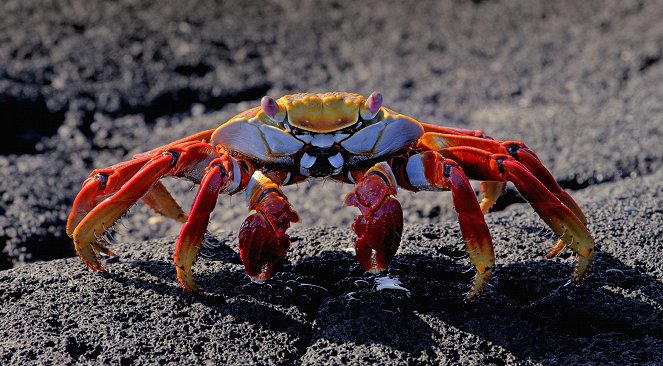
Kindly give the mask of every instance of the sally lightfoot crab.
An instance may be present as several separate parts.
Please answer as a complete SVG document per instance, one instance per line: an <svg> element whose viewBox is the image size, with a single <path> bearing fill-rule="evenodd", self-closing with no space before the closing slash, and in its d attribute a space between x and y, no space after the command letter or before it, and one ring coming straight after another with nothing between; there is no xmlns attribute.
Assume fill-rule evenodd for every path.
<svg viewBox="0 0 663 366"><path fill-rule="evenodd" d="M323 176L354 186L354 190L345 197L344 204L357 207L360 212L352 227L356 235L354 244L358 260L367 272L380 272L387 267L398 249L403 228L402 209L395 196L399 187L411 191L451 191L465 245L476 272L468 297L475 298L488 284L494 265L493 243L484 216L503 191L507 181L511 182L559 239L548 256L553 256L567 247L578 255L573 279L579 283L585 276L592 262L594 242L586 227L586 218L577 204L557 183L535 154L521 142L494 140L481 132L426 124L382 106L382 95L374 92L368 97L346 92L292 94L278 99L263 97L260 106L241 113L214 129L202 132L135 156L131 160L93 171L85 182L73 205L67 224L67 233L74 241L76 252L87 266L95 271L103 271L98 254L113 255L98 238L140 199L158 213L184 223L176 245L174 257L179 282L185 291L197 291L191 271L219 194L231 195L244 192L249 209L253 211L239 230L239 252L247 273L255 281L267 280L285 256L290 244L287 229L299 219L280 187ZM200 185L190 213L186 214L159 180L168 176L184 178ZM468 179L480 180L483 199L479 203Z"/></svg>

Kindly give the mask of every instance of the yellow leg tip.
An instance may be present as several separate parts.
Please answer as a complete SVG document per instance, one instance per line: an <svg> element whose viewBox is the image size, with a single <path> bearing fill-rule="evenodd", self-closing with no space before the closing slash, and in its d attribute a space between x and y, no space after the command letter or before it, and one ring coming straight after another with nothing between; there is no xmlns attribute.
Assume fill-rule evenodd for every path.
<svg viewBox="0 0 663 366"><path fill-rule="evenodd" d="M195 283L191 269L189 268L176 267L177 271L178 282L179 282L182 289L187 292L195 293L199 292L198 288Z"/></svg>
<svg viewBox="0 0 663 366"><path fill-rule="evenodd" d="M487 268L482 272L477 270L472 286L470 290L466 295L466 301L472 301L476 300L488 284L492 273L492 268Z"/></svg>

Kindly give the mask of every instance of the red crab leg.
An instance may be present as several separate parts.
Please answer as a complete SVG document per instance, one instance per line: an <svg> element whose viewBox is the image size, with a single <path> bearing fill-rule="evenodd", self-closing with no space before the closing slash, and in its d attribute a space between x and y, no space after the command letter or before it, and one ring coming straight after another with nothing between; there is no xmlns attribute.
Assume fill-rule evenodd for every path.
<svg viewBox="0 0 663 366"><path fill-rule="evenodd" d="M117 191L149 161L151 157L145 156L145 157L124 162L102 169L95 169L84 182L81 190L74 201L72 209L67 221L66 230L68 236L72 237L74 231L78 225L88 213L102 201Z"/></svg>
<svg viewBox="0 0 663 366"><path fill-rule="evenodd" d="M138 159L146 156L150 157L167 150L172 147L185 146L191 143L200 142L207 142L211 141L211 136L215 129L212 129L204 131L195 134L167 144L146 152L137 154L133 156L134 159Z"/></svg>
<svg viewBox="0 0 663 366"><path fill-rule="evenodd" d="M360 178L354 190L345 197L344 204L348 206L356 206L362 214L356 217L352 226L357 236L354 242L356 254L360 263L365 270L372 273L378 273L386 269L393 258L399 246L403 229L403 217L401 205L392 195L397 194L397 186L396 179L389 165L385 162L380 162L370 169Z"/></svg>
<svg viewBox="0 0 663 366"><path fill-rule="evenodd" d="M398 167L400 181L402 186L414 191L427 190L437 191L442 190L451 190L454 206L458 214L458 220L470 259L476 270L475 278L471 288L467 295L468 300L476 298L489 282L494 266L494 252L491 235L468 178L458 164L452 160L446 159L437 151L427 151L410 157L405 166Z"/></svg>
<svg viewBox="0 0 663 366"><path fill-rule="evenodd" d="M293 210L284 194L280 189L277 183L260 171L256 171L252 176L246 189L246 195L250 210L257 211L248 217L243 223L239 232L239 252L248 276L255 282L261 283L269 278L284 258L290 245L290 239L286 233L291 223L300 221L297 213Z"/></svg>
<svg viewBox="0 0 663 366"><path fill-rule="evenodd" d="M480 149L495 154L505 154L510 155L516 160L520 162L542 183L570 209L571 209L583 224L587 222L585 215L570 195L561 188L552 175L543 165L540 160L524 143L515 141L500 141L478 137L449 134L429 133L425 133L420 140L420 146L430 150L439 150L451 147L461 147L465 146Z"/></svg>
<svg viewBox="0 0 663 366"><path fill-rule="evenodd" d="M116 222L134 203L152 189L161 177L167 174L178 176L190 174L198 164L204 164L218 154L207 144L203 143L190 142L175 147L156 155L149 159L145 156L105 169L98 170L84 185L83 189L75 201L74 208L69 218L68 227L74 240L75 249L85 264L93 270L102 271L103 269L97 258L97 253L113 254L96 239Z"/></svg>
<svg viewBox="0 0 663 366"><path fill-rule="evenodd" d="M174 219L180 222L186 222L187 216L183 210L163 184L158 180L151 189L142 197L142 201L146 203L151 208L156 212L166 217Z"/></svg>
<svg viewBox="0 0 663 366"><path fill-rule="evenodd" d="M97 241L97 237L102 234L109 228L139 199L151 188L158 179L172 168L173 156L166 154L154 158L129 180L123 187L110 197L106 199L91 210L76 227L72 234L76 251L86 265L93 270L98 271L104 270L97 257L96 251L102 250L103 245Z"/></svg>
<svg viewBox="0 0 663 366"><path fill-rule="evenodd" d="M197 290L191 269L197 257L209 220L210 215L215 206L219 192L223 189L223 193L231 194L243 189L248 179L248 173L238 167L238 162L227 155L225 155L212 161L209 165L200 183L200 187L193 204L190 214L182 228L175 248L174 261L177 271L178 281L183 289L190 292L196 292Z"/></svg>
<svg viewBox="0 0 663 366"><path fill-rule="evenodd" d="M474 137L432 133L427 133L420 139L420 145L428 149L439 150L448 147L458 147L465 146L477 148L492 153L509 154L531 171L536 178L540 181L563 203L578 217L583 224L587 224L587 220L581 209L569 194L561 188L552 175L543 165L535 153L525 146L523 142L507 141L503 142L489 139ZM547 256L549 258L559 253L566 246L560 239ZM487 197L484 193L484 202Z"/></svg>
<svg viewBox="0 0 663 366"><path fill-rule="evenodd" d="M584 278L592 262L594 246L594 241L587 229L580 219L522 164L510 156L503 154L494 154L481 150L469 147L450 147L440 151L444 156L453 159L459 163L467 173L470 178L483 180L500 181L511 181L539 215L560 239L578 255L578 259L574 275L574 279L578 282Z"/></svg>
<svg viewBox="0 0 663 366"><path fill-rule="evenodd" d="M448 134L469 136L480 137L486 137L483 132L484 131L479 130L461 129L460 128L448 127L433 125L434 124L420 123L424 128L424 132L430 132L442 134Z"/></svg>
<svg viewBox="0 0 663 366"><path fill-rule="evenodd" d="M141 168L151 159L171 147L202 141L209 141L215 129L210 129L182 139L142 154L135 155L132 160L119 163L107 168L94 170L89 176L75 200L67 222L66 229L67 235L71 238L76 227L93 208L106 198L116 192ZM158 213L182 222L184 214L165 187L158 183L144 198L145 202Z"/></svg>

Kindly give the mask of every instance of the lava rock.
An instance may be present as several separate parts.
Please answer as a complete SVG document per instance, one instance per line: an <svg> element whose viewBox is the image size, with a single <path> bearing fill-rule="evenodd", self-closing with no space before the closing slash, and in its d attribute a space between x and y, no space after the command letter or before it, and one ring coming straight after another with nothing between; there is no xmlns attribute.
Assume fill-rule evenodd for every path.
<svg viewBox="0 0 663 366"><path fill-rule="evenodd" d="M117 243L111 247L120 256L104 260L107 272L94 275L76 258L37 263L0 272L0 313L6 324L0 331L0 359L5 365L38 362L71 363L180 363L361 364L438 364L442 363L549 364L657 364L663 362L663 260L659 253L663 214L657 208L663 206L663 174L590 187L577 195L580 205L586 209L597 244L596 261L591 274L579 288L570 283L573 256L548 260L542 258L552 241L545 226L528 205L513 205L504 212L491 213L486 217L496 246L496 266L491 286L475 303L462 300L473 272L465 255L457 222L446 222L436 225L406 225L402 245L387 273L378 277L365 274L352 254L352 231L339 228L295 228L291 234L293 243L285 265L263 286L250 283L236 251L237 243L234 233L208 234L193 272L205 294L186 295L177 285L172 256L175 237L132 243ZM635 201L642 203L635 211L628 209ZM385 280L394 285L379 289Z"/></svg>

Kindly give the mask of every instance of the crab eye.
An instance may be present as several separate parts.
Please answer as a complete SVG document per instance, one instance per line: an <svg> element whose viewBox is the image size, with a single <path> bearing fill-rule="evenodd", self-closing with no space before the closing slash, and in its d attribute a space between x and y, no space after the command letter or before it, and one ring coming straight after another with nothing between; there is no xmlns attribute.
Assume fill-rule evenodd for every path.
<svg viewBox="0 0 663 366"><path fill-rule="evenodd" d="M261 100L261 107L264 113L271 117L275 117L277 110L278 112L278 107L275 100L272 98L268 96L264 96Z"/></svg>
<svg viewBox="0 0 663 366"><path fill-rule="evenodd" d="M374 118L377 114L382 106L383 99L381 93L373 92L369 96L364 103L361 108L361 112L360 114L363 119L368 121Z"/></svg>
<svg viewBox="0 0 663 366"><path fill-rule="evenodd" d="M278 104L275 99L268 96L264 96L261 100L260 106L263 112L273 121L277 123L282 122L285 118L285 113L281 107Z"/></svg>

